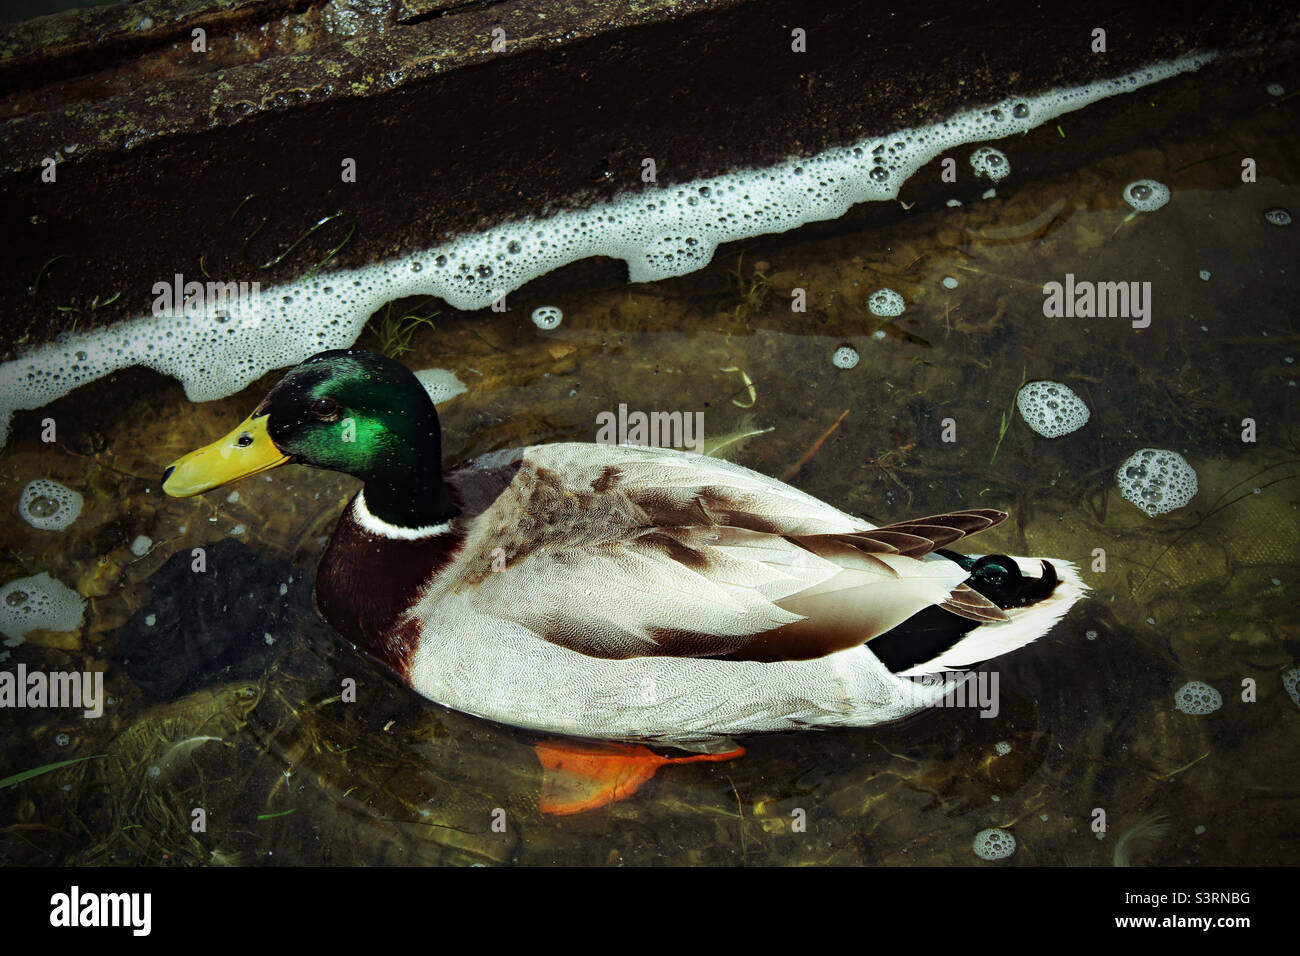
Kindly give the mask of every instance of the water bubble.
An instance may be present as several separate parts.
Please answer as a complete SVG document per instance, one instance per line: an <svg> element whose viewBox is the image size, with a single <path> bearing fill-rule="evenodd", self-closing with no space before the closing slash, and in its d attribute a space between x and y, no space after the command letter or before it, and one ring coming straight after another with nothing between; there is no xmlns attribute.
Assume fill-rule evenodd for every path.
<svg viewBox="0 0 1300 956"><path fill-rule="evenodd" d="M1265 211L1263 215L1265 220L1270 224L1281 227L1287 226L1291 225L1292 217L1288 210L1280 207L1275 207Z"/></svg>
<svg viewBox="0 0 1300 956"><path fill-rule="evenodd" d="M1278 97L1284 95L1285 91L1284 87L1280 84L1276 83L1271 83L1267 85L1266 90L1271 96Z"/></svg>
<svg viewBox="0 0 1300 956"><path fill-rule="evenodd" d="M1123 197L1128 204L1138 211L1143 212L1155 211L1165 205L1169 200L1171 193L1167 186L1154 180L1148 179L1143 179L1128 183L1123 192Z"/></svg>
<svg viewBox="0 0 1300 956"><path fill-rule="evenodd" d="M872 314L881 317L894 317L902 314L905 309L905 303L903 297L893 289L883 288L872 293L868 300L868 306Z"/></svg>
<svg viewBox="0 0 1300 956"><path fill-rule="evenodd" d="M1200 279L1204 281L1209 281L1211 277L1211 273L1209 270L1201 269L1198 274Z"/></svg>
<svg viewBox="0 0 1300 956"><path fill-rule="evenodd" d="M28 513L37 518L51 517L58 512L60 505L56 499L45 495L38 495L32 499L28 506Z"/></svg>
<svg viewBox="0 0 1300 956"><path fill-rule="evenodd" d="M846 345L842 345L836 350L832 357L832 362L835 367L842 369L850 369L856 366L859 361L859 354L853 347Z"/></svg>
<svg viewBox="0 0 1300 956"><path fill-rule="evenodd" d="M991 147L981 147L973 152L970 158L970 163L977 176L989 179L997 183L1006 177L1010 171L1010 163L1006 156L1000 151Z"/></svg>
<svg viewBox="0 0 1300 956"><path fill-rule="evenodd" d="M959 284L957 278L950 276L946 276L942 278L942 283L945 288L950 289L956 288Z"/></svg>
<svg viewBox="0 0 1300 956"><path fill-rule="evenodd" d="M1037 434L1050 438L1057 438L1077 430L1088 422L1090 415L1088 407L1076 393L1063 383L1044 380L1028 383L1021 388L1016 397L1016 406L1023 420Z"/></svg>
<svg viewBox="0 0 1300 956"><path fill-rule="evenodd" d="M57 746L61 747L65 747L69 745L71 741L69 734L65 733L60 733L55 736L54 741Z"/></svg>
<svg viewBox="0 0 1300 956"><path fill-rule="evenodd" d="M30 482L24 487L19 500L19 513L27 523L41 530L62 531L72 524L81 512L83 501L81 494L51 479L37 479Z"/></svg>
<svg viewBox="0 0 1300 956"><path fill-rule="evenodd" d="M1300 706L1300 667L1293 667L1282 674L1282 680L1284 688L1295 705Z"/></svg>
<svg viewBox="0 0 1300 956"><path fill-rule="evenodd" d="M511 240L507 245L507 251L511 254L518 254L522 248L521 244L517 241Z"/></svg>
<svg viewBox="0 0 1300 956"><path fill-rule="evenodd" d="M29 594L24 591L15 589L6 595L6 603L12 607L17 607L26 603L29 599Z"/></svg>
<svg viewBox="0 0 1300 956"><path fill-rule="evenodd" d="M989 860L997 860L1006 858L1013 854L1016 846L1015 836L1006 831L991 828L983 830L976 834L973 845L973 853L982 859Z"/></svg>
<svg viewBox="0 0 1300 956"><path fill-rule="evenodd" d="M870 171L869 176L873 181L882 182L889 178L889 171L882 166L876 166Z"/></svg>
<svg viewBox="0 0 1300 956"><path fill-rule="evenodd" d="M410 264L410 271L419 273L424 268L422 263L418 261L412 261Z"/></svg>
<svg viewBox="0 0 1300 956"><path fill-rule="evenodd" d="M1172 451L1146 448L1135 453L1118 468L1116 476L1123 497L1137 506L1151 517L1185 506L1198 491L1197 474L1182 456Z"/></svg>
<svg viewBox="0 0 1300 956"><path fill-rule="evenodd" d="M1016 103L1012 110L1012 115L1017 118L1026 118L1029 114L1029 109L1026 103Z"/></svg>
<svg viewBox="0 0 1300 956"><path fill-rule="evenodd" d="M559 308L554 306L543 306L534 310L531 317L534 324L540 329L549 331L558 327L562 323L563 313Z"/></svg>
<svg viewBox="0 0 1300 956"><path fill-rule="evenodd" d="M1202 681L1191 681L1179 688L1175 694L1175 708L1189 715L1207 715L1220 709L1223 703L1222 695L1214 688Z"/></svg>

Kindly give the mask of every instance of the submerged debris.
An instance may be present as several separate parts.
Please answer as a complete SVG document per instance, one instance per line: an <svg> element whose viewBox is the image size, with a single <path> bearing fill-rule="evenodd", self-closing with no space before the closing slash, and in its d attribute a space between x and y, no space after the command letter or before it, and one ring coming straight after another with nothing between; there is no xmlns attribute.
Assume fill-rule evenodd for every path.
<svg viewBox="0 0 1300 956"><path fill-rule="evenodd" d="M182 693L193 691L219 676L226 679L258 677L265 671L271 650L262 638L269 631L295 632L295 620L312 613L310 599L311 575L294 575L292 564L265 551L256 551L235 540L225 539L206 549L205 570L195 571L189 550L176 553L145 582L153 594L117 633L118 655L134 682L154 700L169 700ZM282 596L280 585L294 579Z"/></svg>
<svg viewBox="0 0 1300 956"><path fill-rule="evenodd" d="M1141 817L1122 832L1118 839L1113 852L1113 866L1124 867L1132 866L1134 858L1149 852L1159 840L1163 839L1168 833L1167 814L1159 813Z"/></svg>

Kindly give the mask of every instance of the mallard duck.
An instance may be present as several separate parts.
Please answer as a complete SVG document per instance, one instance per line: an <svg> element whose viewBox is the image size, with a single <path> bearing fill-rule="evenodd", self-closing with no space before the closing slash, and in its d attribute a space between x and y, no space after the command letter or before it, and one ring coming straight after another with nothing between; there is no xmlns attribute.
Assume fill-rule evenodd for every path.
<svg viewBox="0 0 1300 956"><path fill-rule="evenodd" d="M347 640L427 698L464 712L526 728L588 738L652 741L708 751L712 740L756 732L875 724L897 720L941 699L965 676L957 671L1027 645L1050 629L1086 590L1073 564L1063 560L960 555L945 546L1004 521L1006 514L988 509L965 510L876 527L764 474L722 460L670 449L561 442L497 451L443 470L439 419L429 396L409 369L378 354L337 349L317 354L291 370L233 432L167 467L162 488L170 495L187 497L289 462L343 471L364 482L342 516L320 561L315 589L318 611Z"/></svg>

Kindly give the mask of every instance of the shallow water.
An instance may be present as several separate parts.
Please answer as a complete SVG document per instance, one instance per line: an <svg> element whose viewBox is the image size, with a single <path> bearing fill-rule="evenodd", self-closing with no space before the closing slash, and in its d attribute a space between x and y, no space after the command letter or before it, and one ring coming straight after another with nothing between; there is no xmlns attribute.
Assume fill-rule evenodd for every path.
<svg viewBox="0 0 1300 956"><path fill-rule="evenodd" d="M668 768L633 798L583 815L553 819L538 812L537 736L428 704L348 649L313 613L309 586L331 526L357 482L294 465L191 500L166 499L158 487L162 466L241 421L277 376L225 401L191 406L176 385L139 371L93 385L50 407L65 438L54 448L16 439L0 459L0 496L12 502L32 477L53 477L86 495L84 515L62 535L29 528L10 507L2 517L4 580L45 570L90 598L81 632L32 634L2 666L105 669L111 703L99 721L57 711L12 711L0 754L0 778L59 760L94 758L0 789L0 863L197 864L302 863L974 863L972 837L984 827L1010 828L1019 846L1006 864L1112 865L1123 832L1151 813L1169 818L1165 838L1132 845L1134 863L1296 864L1299 713L1280 676L1298 663L1296 542L1300 539L1300 450L1297 446L1296 229L1266 223L1267 208L1297 210L1295 104L1270 107L1261 83L1259 108L1180 143L1156 143L1047 180L1013 174L991 198L918 208L888 225L809 229L721 250L710 268L682 279L631 287L583 270L512 293L509 313L441 311L411 335L408 366L453 368L469 390L440 408L447 462L518 444L595 439L598 413L618 408L703 412L706 443L766 428L721 453L765 474L786 475L825 437L789 482L877 524L964 507L1000 507L1012 516L969 548L1076 560L1094 593L1037 643L986 666L1000 674L1001 713L983 720L975 709L936 709L893 727L752 737L742 760ZM1148 446L1180 451L1199 472L1200 492L1187 508L1153 519L1120 497L1113 473L1132 451ZM1151 327L1135 330L1127 318L1045 318L1042 285L1065 277L1154 283ZM1046 378L1070 384L1092 409L1089 425L1063 439L1040 439L1009 409L1021 381ZM218 549L229 572L202 595L177 586L192 548ZM1171 186L1175 198L1162 210L1129 218L1123 186L1147 175ZM1194 679L1217 687L1225 706L1205 717L1174 710L1174 690ZM888 321L869 314L867 295L884 286L906 297L905 315ZM542 303L563 308L561 328L541 333L527 318ZM1261 156L1260 182L1242 185L1236 155ZM862 356L855 369L835 369L830 356L846 343ZM408 300L396 312L426 315L439 305ZM794 287L808 290L807 312L789 310ZM358 682L356 703L339 699L345 677ZM1255 419L1259 440L1242 442L1242 419ZM140 533L154 541L142 557L129 548ZM206 830L191 829L195 808L206 811ZM385 345L372 330L358 345Z"/></svg>

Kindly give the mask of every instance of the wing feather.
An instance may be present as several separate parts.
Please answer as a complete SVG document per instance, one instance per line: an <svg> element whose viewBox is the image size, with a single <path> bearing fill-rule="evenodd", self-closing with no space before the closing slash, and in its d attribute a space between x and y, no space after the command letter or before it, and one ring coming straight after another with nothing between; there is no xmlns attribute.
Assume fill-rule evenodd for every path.
<svg viewBox="0 0 1300 956"><path fill-rule="evenodd" d="M419 615L448 593L463 593L483 615L500 614L502 608L540 638L593 657L614 658L660 655L771 660L805 659L860 645L935 603L974 620L1003 620L1002 611L962 584L968 574L956 563L933 553L938 548L997 523L1006 515L986 509L931 516L877 528L776 480L725 461L668 450L596 445L556 444L526 449L516 476L485 511L468 521L465 544L454 565L433 583L412 613Z"/></svg>

